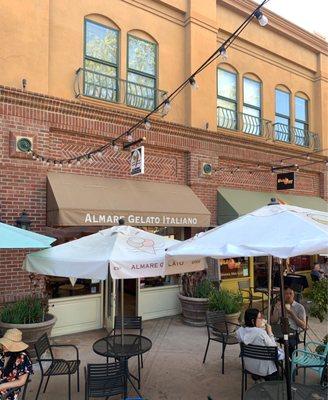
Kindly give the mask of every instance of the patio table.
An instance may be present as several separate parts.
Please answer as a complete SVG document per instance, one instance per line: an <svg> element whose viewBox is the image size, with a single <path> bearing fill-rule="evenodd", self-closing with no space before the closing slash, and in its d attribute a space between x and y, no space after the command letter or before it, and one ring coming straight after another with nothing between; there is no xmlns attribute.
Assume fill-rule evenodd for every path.
<svg viewBox="0 0 328 400"><path fill-rule="evenodd" d="M133 334L125 334L123 336L119 334L117 335L111 335L103 338L97 341L93 345L93 351L98 354L107 358L113 358L124 362L126 369L126 373L127 379L131 384L138 395L142 397L140 393L132 381L131 377L138 381L140 387L140 379L131 374L128 367L128 362L129 358L140 355L150 350L152 346L151 340L144 336Z"/></svg>
<svg viewBox="0 0 328 400"><path fill-rule="evenodd" d="M284 338L283 332L282 331L281 324L275 323L271 325L273 334L276 339L279 340L283 340ZM296 331L289 327L289 337L293 337L297 335L297 331Z"/></svg>
<svg viewBox="0 0 328 400"><path fill-rule="evenodd" d="M286 385L286 381L273 381L269 382L265 382L256 384L248 390L246 392L244 396L244 400L287 400ZM327 390L318 385L307 385L292 383L292 400L327 400Z"/></svg>

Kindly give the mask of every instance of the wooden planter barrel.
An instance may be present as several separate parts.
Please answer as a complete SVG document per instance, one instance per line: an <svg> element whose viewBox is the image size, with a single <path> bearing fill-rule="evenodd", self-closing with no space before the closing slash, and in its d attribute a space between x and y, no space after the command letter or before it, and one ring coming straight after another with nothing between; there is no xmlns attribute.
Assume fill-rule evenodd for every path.
<svg viewBox="0 0 328 400"><path fill-rule="evenodd" d="M181 303L182 313L182 319L185 324L193 326L205 326L206 322L206 312L208 309L208 305L209 301L208 298L193 298L184 296L179 293L178 297Z"/></svg>
<svg viewBox="0 0 328 400"><path fill-rule="evenodd" d="M19 329L22 333L22 341L29 345L29 347L27 350L33 362L37 361L36 360L36 355L34 345L41 336L45 333L50 337L51 331L56 322L57 318L51 314L47 314L44 322L29 324L17 324L5 323L0 320L0 325L1 337L8 329L12 329L14 328Z"/></svg>

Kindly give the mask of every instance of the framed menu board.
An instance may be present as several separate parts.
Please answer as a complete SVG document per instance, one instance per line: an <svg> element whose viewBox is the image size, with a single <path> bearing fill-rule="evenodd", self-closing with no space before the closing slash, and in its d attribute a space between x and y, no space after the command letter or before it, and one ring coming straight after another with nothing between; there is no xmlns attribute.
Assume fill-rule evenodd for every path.
<svg viewBox="0 0 328 400"><path fill-rule="evenodd" d="M247 257L238 257L240 258L235 258L221 259L220 261L221 275L221 279L237 278L248 277L249 275L249 258Z"/></svg>

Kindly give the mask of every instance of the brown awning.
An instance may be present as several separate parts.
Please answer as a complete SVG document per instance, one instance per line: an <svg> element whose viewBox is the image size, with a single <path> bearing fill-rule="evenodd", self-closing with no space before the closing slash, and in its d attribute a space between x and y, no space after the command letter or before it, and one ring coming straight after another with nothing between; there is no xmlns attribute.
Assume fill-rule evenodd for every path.
<svg viewBox="0 0 328 400"><path fill-rule="evenodd" d="M138 226L165 226L206 227L210 226L210 213L193 191L188 186L182 185L120 179L115 179L64 173L49 173L47 177L47 226L110 226L117 225L119 218L124 218L127 225Z"/></svg>

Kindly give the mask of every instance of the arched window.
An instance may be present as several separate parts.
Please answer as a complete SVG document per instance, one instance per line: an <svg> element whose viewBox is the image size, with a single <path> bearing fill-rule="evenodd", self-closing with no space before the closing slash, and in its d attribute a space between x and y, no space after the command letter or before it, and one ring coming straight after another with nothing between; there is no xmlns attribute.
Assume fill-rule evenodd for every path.
<svg viewBox="0 0 328 400"><path fill-rule="evenodd" d="M275 139L280 141L289 142L291 141L290 124L290 94L289 90L285 87L279 85L275 90Z"/></svg>
<svg viewBox="0 0 328 400"><path fill-rule="evenodd" d="M150 110L155 108L157 104L156 94L157 92L157 58L158 48L157 43L153 41L144 34L138 32L128 33L128 46L127 69L127 104L134 107Z"/></svg>
<svg viewBox="0 0 328 400"><path fill-rule="evenodd" d="M119 51L118 47L119 35L119 31L112 27L107 26L89 19L85 19L84 40L84 95L110 101L118 102L118 65Z"/></svg>
<svg viewBox="0 0 328 400"><path fill-rule="evenodd" d="M309 139L308 132L309 128L308 113L308 100L307 96L302 93L297 93L295 97L295 136L295 143L302 146L309 146Z"/></svg>
<svg viewBox="0 0 328 400"><path fill-rule="evenodd" d="M262 131L261 120L262 113L261 88L261 83L259 79L254 76L244 76L243 81L243 132L256 135L261 135Z"/></svg>
<svg viewBox="0 0 328 400"><path fill-rule="evenodd" d="M237 74L230 66L226 66L217 68L217 122L218 126L224 128L237 130Z"/></svg>

